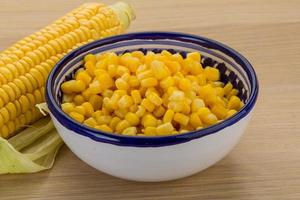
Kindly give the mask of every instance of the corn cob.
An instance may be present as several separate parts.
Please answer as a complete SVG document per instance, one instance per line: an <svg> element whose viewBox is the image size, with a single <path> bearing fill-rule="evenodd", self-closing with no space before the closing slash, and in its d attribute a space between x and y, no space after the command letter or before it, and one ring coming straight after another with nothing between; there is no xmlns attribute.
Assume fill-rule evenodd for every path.
<svg viewBox="0 0 300 200"><path fill-rule="evenodd" d="M44 86L48 75L53 66L66 54L76 48L94 40L122 33L129 25L134 16L133 12L129 5L120 2L110 6L98 3L91 3L85 4L67 14L63 17L55 21L50 25L33 34L26 37L0 53L0 136L6 138L10 137L19 131L23 127L34 122L42 117L35 107L37 103L44 102Z"/></svg>

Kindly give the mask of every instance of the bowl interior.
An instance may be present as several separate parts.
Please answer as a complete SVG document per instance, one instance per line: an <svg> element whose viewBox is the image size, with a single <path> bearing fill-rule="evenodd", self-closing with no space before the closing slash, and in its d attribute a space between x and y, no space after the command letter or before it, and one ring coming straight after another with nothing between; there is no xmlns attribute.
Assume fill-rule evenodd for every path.
<svg viewBox="0 0 300 200"><path fill-rule="evenodd" d="M215 126L218 128L205 128L210 130L193 131L196 132L202 132L202 134L195 134L194 137L200 137L214 132L232 124L248 114L255 104L258 88L255 72L249 62L241 55L232 49L222 44L212 40L196 36L177 33L140 33L123 35L109 38L91 43L80 48L72 52L59 62L50 74L47 84L48 88L46 98L49 106L50 101L50 111L52 104L58 110L62 101L62 93L59 86L65 81L73 78L77 69L82 68L84 56L88 54L99 54L111 51L120 54L136 50L145 52L150 51L157 53L163 50L168 50L172 53L179 53L185 57L187 52L197 51L201 53L202 57L201 63L203 67L210 66L218 68L221 74L221 81L225 83L229 81L233 84L234 88L240 90L238 95L245 104L244 108L240 110L238 114L231 119L225 121L211 127ZM192 138L182 135L178 137L188 140ZM60 113L59 115L64 115ZM67 119L71 121L72 119Z"/></svg>

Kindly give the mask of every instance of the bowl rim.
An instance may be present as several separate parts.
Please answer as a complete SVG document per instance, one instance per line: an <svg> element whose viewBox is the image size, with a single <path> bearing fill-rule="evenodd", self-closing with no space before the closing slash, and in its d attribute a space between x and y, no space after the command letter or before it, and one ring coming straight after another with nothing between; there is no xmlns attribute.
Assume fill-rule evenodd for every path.
<svg viewBox="0 0 300 200"><path fill-rule="evenodd" d="M160 147L178 144L186 142L212 134L216 134L221 130L236 123L249 114L256 102L258 94L259 88L257 77L253 67L247 59L239 53L230 47L217 41L200 36L177 32L134 32L110 37L94 41L84 45L72 51L65 56L54 66L49 75L46 84L45 98L52 116L56 118L62 125L76 133L98 142L102 142L120 146L143 147ZM62 111L59 105L57 105L52 93L52 83L55 79L56 72L65 66L65 64L78 55L98 46L133 39L173 39L185 42L191 42L198 45L208 44L228 55L240 64L246 72L250 82L251 88L251 92L248 101L240 111L230 118L209 127L177 135L161 136L127 136L119 135L98 130L85 126L71 118Z"/></svg>

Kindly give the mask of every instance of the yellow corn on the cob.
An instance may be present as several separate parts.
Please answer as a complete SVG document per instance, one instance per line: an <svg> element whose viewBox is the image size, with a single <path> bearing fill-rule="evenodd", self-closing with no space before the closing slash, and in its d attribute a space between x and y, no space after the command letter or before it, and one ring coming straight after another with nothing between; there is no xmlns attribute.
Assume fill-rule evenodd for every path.
<svg viewBox="0 0 300 200"><path fill-rule="evenodd" d="M129 25L134 16L133 12L129 5L123 2L119 2L110 6L98 3L87 3L72 11L45 28L33 34L26 37L2 52L0 54L0 136L7 138L15 134L23 127L34 122L43 116L35 108L36 104L44 101L44 86L48 75L53 66L66 54L75 48L94 40L122 33Z"/></svg>

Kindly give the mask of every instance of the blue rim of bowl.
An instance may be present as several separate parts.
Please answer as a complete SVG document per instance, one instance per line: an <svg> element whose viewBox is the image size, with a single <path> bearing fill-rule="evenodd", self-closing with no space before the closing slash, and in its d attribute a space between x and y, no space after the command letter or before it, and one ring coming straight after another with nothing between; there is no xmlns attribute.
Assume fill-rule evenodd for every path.
<svg viewBox="0 0 300 200"><path fill-rule="evenodd" d="M216 41L204 37L188 34L176 32L137 32L135 33L124 34L95 41L76 49L68 54L56 64L50 73L46 85L46 102L51 113L62 125L78 134L88 137L95 141L112 144L120 146L143 147L160 147L178 144L186 142L212 134L216 133L221 130L236 123L243 118L248 115L253 108L256 102L259 88L256 74L252 66L246 58L228 46ZM93 48L103 45L128 40L133 40L135 39L175 39L183 42L187 42L219 50L232 58L243 67L249 79L251 87L251 92L248 101L240 111L232 117L212 126L202 129L193 131L178 135L145 137L143 136L124 136L97 130L83 125L66 115L57 104L53 96L52 83L55 80L57 72L62 68L73 58Z"/></svg>

